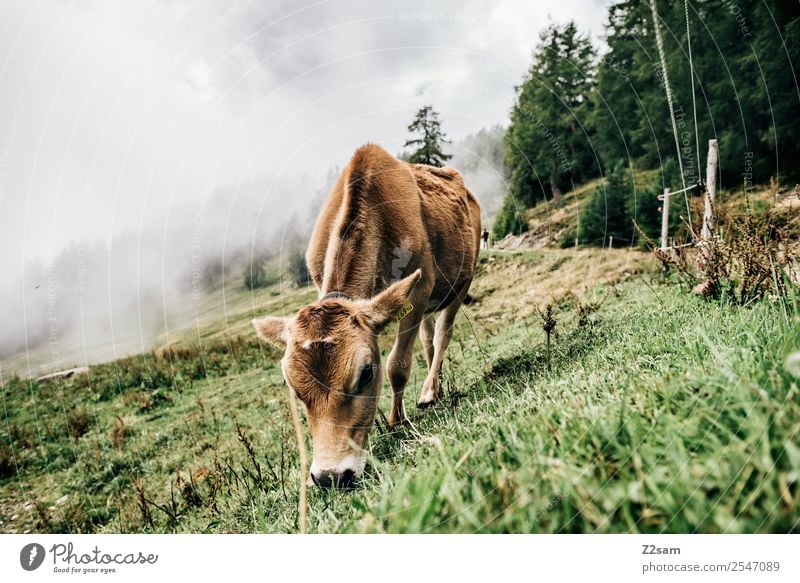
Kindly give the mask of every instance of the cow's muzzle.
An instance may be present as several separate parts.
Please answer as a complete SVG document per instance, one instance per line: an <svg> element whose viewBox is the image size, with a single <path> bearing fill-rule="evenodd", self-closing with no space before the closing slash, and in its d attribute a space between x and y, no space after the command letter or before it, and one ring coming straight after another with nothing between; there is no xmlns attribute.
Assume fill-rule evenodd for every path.
<svg viewBox="0 0 800 583"><path fill-rule="evenodd" d="M336 487L336 489L347 490L354 488L356 480L356 476L354 471L349 469L339 473L330 471L320 471L311 473L311 477L315 485L324 488Z"/></svg>

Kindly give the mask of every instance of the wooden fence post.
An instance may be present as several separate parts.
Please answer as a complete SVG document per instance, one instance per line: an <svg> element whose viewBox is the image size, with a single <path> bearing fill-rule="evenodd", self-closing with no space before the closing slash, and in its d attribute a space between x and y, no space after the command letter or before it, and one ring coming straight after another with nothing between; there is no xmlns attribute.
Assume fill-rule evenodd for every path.
<svg viewBox="0 0 800 583"><path fill-rule="evenodd" d="M709 146L706 173L706 186L704 214L701 235L702 239L706 240L711 237L713 226L713 207L715 200L717 181L718 159L719 161L718 147L718 143L716 139L709 139Z"/></svg>
<svg viewBox="0 0 800 583"><path fill-rule="evenodd" d="M668 238L669 216L670 194L670 188L665 188L664 191L662 203L662 214L661 237L661 250L666 251L668 247Z"/></svg>

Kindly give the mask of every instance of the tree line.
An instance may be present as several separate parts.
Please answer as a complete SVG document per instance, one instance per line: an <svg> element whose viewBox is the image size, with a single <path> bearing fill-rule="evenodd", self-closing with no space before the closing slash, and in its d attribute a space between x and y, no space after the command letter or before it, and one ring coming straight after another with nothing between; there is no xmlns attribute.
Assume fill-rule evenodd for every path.
<svg viewBox="0 0 800 583"><path fill-rule="evenodd" d="M704 177L707 140L712 137L719 139L721 185L726 188L744 188L773 179L786 183L800 176L800 91L795 74L800 66L800 4L793 0L758 1L694 0L688 6L694 85L690 74L686 16L683 2L657 2L657 11L678 137L677 147L665 92L665 72L660 62L650 1L624 0L611 4L605 29L605 47L599 48L571 22L551 25L541 32L530 68L517 90L505 136L505 161L509 178L509 193L492 227L496 238L525 230L524 210L544 201L560 206L564 194L589 179L605 177L583 209L578 231L565 234L564 242L600 244L610 235L621 242L632 242L634 217L647 233L655 236L660 224L658 194L666 186L675 190L698 182ZM696 110L692 99L693 84Z"/></svg>

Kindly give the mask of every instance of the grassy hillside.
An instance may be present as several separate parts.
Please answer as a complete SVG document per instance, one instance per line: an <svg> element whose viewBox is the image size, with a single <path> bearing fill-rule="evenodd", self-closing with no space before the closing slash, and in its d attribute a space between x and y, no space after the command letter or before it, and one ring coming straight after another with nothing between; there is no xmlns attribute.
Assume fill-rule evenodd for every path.
<svg viewBox="0 0 800 583"><path fill-rule="evenodd" d="M535 249L563 246L572 246L572 237L581 217L581 213L594 192L602 185L602 179L596 179L585 183L564 194L561 207L557 207L550 201L542 201L532 208L526 209L525 214L528 230L518 236L510 235L497 243L499 248L513 250L530 248ZM733 215L740 215L748 204L758 215L770 210L785 215L787 232L800 237L800 197L797 184L791 188L782 188L776 185L767 187L763 186L751 190L747 197L741 188L721 190L717 193L716 203L718 212ZM652 185L657 183L658 171L636 171L635 176L635 185L638 197L651 196ZM694 221L698 230L703 211L703 200L699 195L690 199ZM682 198L673 203L671 214L685 217L686 213Z"/></svg>
<svg viewBox="0 0 800 583"><path fill-rule="evenodd" d="M484 254L473 291L478 301L463 310L445 363L443 403L429 411L410 410L411 425L389 433L380 421L371 434L370 469L354 493L310 491L311 532L797 532L800 528L799 380L786 359L800 344L800 314L797 303L764 301L745 308L723 306L691 296L680 285L658 281L650 257L635 251L552 251ZM212 305L196 327L152 353L93 367L89 376L41 384L13 378L2 379L3 418L0 440L0 530L4 532L296 532L299 463L276 351L255 341L247 323L252 313L288 313L314 295L310 292L275 288L227 302L224 317ZM557 321L549 363L538 307L550 301ZM419 352L406 399L415 403L425 372ZM381 344L385 354L392 338L384 337ZM388 412L388 394L380 407Z"/></svg>
<svg viewBox="0 0 800 583"><path fill-rule="evenodd" d="M285 275L282 280L270 286L248 290L242 284L242 266L225 279L226 287L202 294L198 300L186 298L181 302L167 301L163 298L129 307L133 312L159 314L159 321L152 333L141 324L133 330L116 327L113 344L109 342L110 332L106 327L101 341L90 335L72 343L60 342L56 349L60 368L103 362L124 356L135 355L154 346L163 348L170 345L185 346L198 341L216 340L227 336L250 332L250 320L264 309L280 313L289 313L317 296L312 285L301 292L292 285L285 258L275 254L268 262L268 270ZM54 355L46 342L0 361L0 369L4 374L15 373L21 376L37 376L54 371ZM88 329L97 326L97 322L88 322Z"/></svg>

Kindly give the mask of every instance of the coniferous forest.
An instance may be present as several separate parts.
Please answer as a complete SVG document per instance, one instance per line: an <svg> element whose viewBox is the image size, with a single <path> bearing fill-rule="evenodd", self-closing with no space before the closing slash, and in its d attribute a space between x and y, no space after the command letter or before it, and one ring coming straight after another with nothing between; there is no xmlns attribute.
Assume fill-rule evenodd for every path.
<svg viewBox="0 0 800 583"><path fill-rule="evenodd" d="M505 138L505 157L509 179L509 195L493 225L495 238L526 229L520 212L547 199L558 206L567 192L590 178L605 177L611 185L629 184L623 192L605 187L602 201L591 202L584 210L580 236L584 243L600 243L604 232L622 240L633 238L632 216L651 234L658 225L658 204L651 199L666 186L676 190L704 179L708 139L717 138L720 152L719 184L723 189L747 189L756 184L773 181L791 185L799 176L800 87L796 75L800 60L800 46L790 40L800 37L800 4L791 0L755 1L704 0L688 2L657 2L656 13L667 70L661 66L651 2L623 0L609 6L603 47L575 28L574 23L553 24L541 32L529 71L519 86ZM649 183L636 182L637 172L657 169L657 178ZM668 105L665 80L671 91L677 143Z"/></svg>

